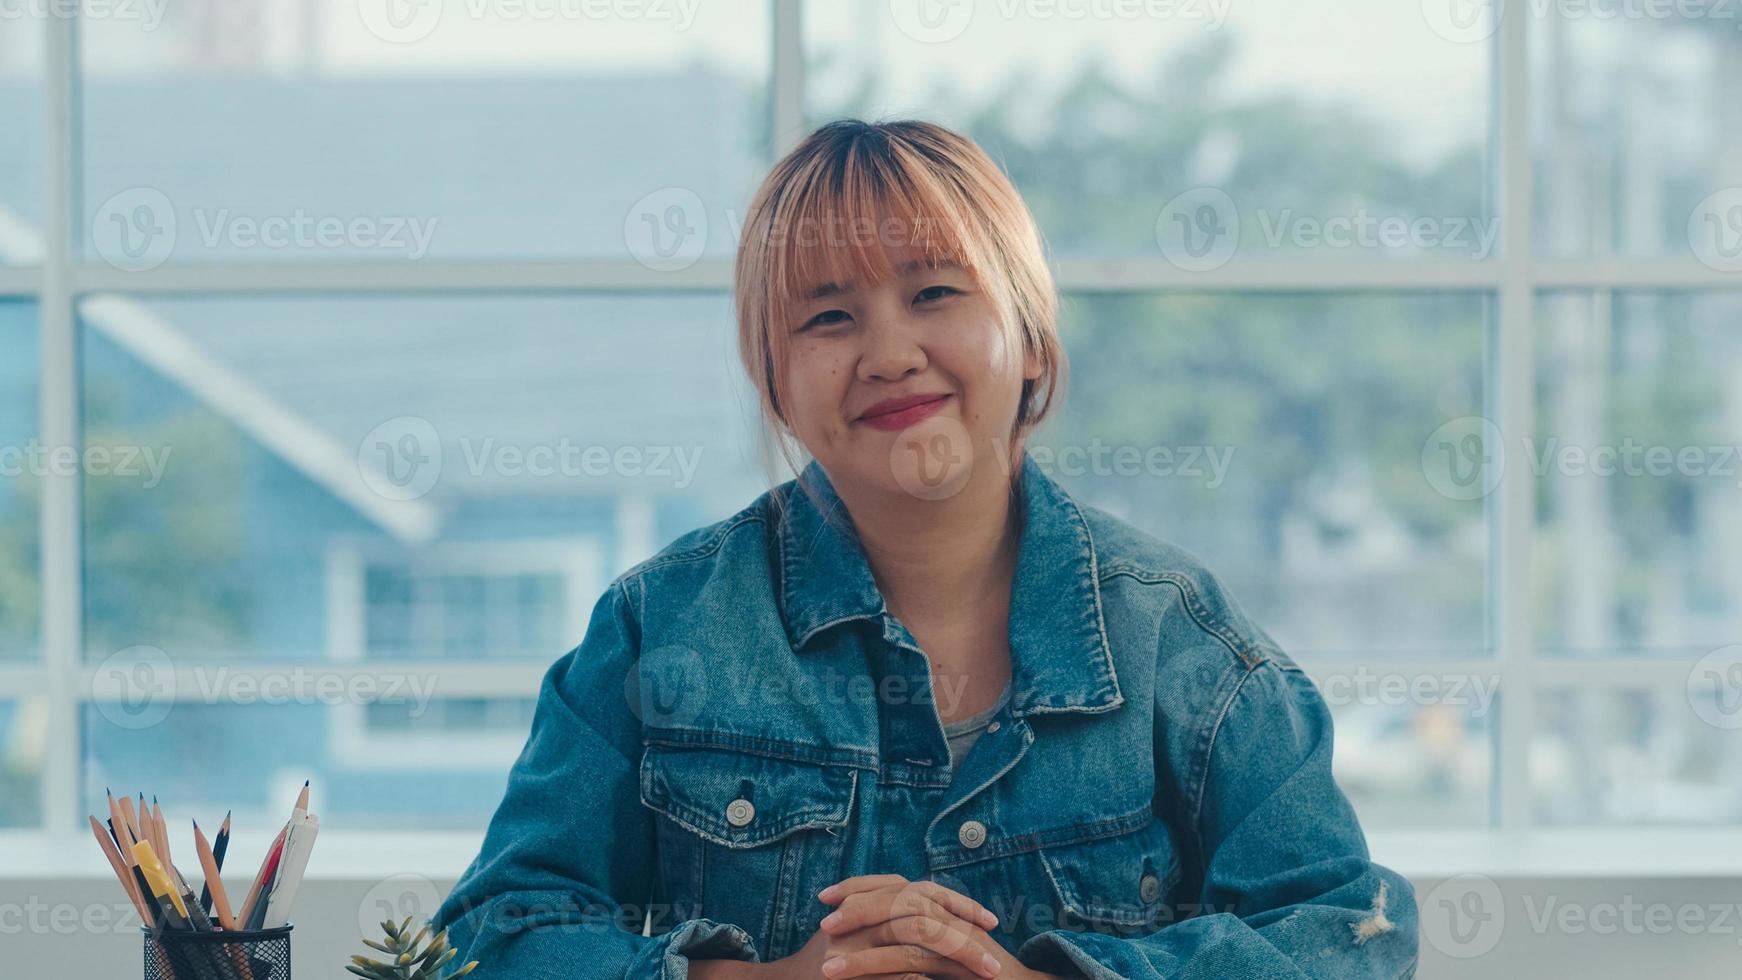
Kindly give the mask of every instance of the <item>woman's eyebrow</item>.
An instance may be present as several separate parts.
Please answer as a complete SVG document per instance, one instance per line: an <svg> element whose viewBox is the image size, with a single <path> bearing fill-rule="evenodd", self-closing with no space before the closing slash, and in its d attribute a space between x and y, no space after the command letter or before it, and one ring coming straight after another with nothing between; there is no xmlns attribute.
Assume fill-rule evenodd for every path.
<svg viewBox="0 0 1742 980"><path fill-rule="evenodd" d="M814 287L803 294L803 299L808 300L822 299L835 294L853 292L857 287L851 283L844 284L829 282ZM921 260L912 260L903 264L896 269L896 274L903 276L911 274L923 267L934 269L955 268L959 266L953 261L929 262Z"/></svg>

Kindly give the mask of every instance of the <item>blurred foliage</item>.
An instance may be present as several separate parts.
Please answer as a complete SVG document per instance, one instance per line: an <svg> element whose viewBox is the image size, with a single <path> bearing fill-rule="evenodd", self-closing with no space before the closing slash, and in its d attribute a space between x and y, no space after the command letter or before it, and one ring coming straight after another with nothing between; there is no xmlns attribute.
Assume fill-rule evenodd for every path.
<svg viewBox="0 0 1742 980"><path fill-rule="evenodd" d="M114 412L92 412L107 424L87 431L87 445L146 447L166 456L163 481L148 489L142 476L92 475L85 482L86 565L103 569L103 589L86 591L87 650L104 654L140 643L162 643L164 637L176 637L175 656L191 651L242 649L248 636L249 580L240 570L248 546L243 512L248 500L242 436L224 419L203 409L191 409L152 422L127 425Z"/></svg>

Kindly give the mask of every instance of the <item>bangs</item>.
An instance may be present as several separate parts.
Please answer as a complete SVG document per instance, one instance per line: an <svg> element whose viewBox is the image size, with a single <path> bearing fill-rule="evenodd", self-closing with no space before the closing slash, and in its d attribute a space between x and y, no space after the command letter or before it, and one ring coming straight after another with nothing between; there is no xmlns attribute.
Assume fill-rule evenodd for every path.
<svg viewBox="0 0 1742 980"><path fill-rule="evenodd" d="M912 151L884 140L856 142L843 157L832 161L820 157L795 180L791 192L775 203L766 228L768 306L777 336L789 332L791 309L824 283L864 288L877 285L899 271L887 252L931 266L954 262L979 281L985 247L963 231L975 227L962 194L939 179Z"/></svg>

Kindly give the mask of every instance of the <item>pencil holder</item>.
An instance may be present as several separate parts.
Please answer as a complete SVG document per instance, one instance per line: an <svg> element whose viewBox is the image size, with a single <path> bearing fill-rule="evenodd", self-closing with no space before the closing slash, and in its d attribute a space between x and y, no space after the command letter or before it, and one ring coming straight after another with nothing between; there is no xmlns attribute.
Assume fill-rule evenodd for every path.
<svg viewBox="0 0 1742 980"><path fill-rule="evenodd" d="M231 932L199 932L169 929L159 932L144 927L144 980L291 980L291 924L274 929Z"/></svg>

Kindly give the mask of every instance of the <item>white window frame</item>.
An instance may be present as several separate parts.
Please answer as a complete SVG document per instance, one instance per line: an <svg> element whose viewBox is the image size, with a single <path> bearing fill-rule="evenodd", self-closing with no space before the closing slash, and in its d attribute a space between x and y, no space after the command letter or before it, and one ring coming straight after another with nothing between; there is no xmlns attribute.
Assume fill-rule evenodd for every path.
<svg viewBox="0 0 1742 980"><path fill-rule="evenodd" d="M76 196L77 22L55 16L45 20L43 257L40 266L0 269L0 300L33 300L40 308L40 438L47 445L78 445L77 308L82 299L100 293L191 295L381 293L579 292L616 290L728 292L731 285L731 258L707 258L678 273L654 272L627 258L619 261L490 261L431 263L274 263L171 265L136 274L85 261L81 253ZM1496 298L1490 345L1495 370L1488 379L1494 407L1510 432L1533 432L1534 304L1543 290L1586 289L1599 304L1621 289L1735 289L1738 281L1690 258L1538 258L1531 249L1534 217L1529 115L1528 5L1496 4L1503 16L1493 39L1492 150L1502 242L1498 257L1351 263L1285 257L1250 263L1235 260L1211 272L1184 272L1158 254L1109 260L1061 259L1054 266L1063 292L1170 290L1250 292L1435 290L1487 294ZM1489 598L1495 621L1493 659L1435 663L1407 670L1498 672L1504 693L1496 736L1493 822L1483 833L1507 866L1518 866L1518 842L1550 833L1532 826L1527 753L1535 725L1535 693L1541 685L1603 691L1643 686L1679 691L1686 677L1676 664L1625 655L1588 662L1538 661L1533 642L1533 611L1528 601L1534 525L1533 488L1528 467L1506 467L1499 491L1488 498L1491 536ZM77 477L45 476L41 512L42 656L35 662L0 666L0 699L43 695L51 707L42 793L45 827L71 833L82 818L79 710L92 699L92 669L83 661L80 481ZM769 0L772 9L771 116L777 157L804 134L802 0ZM430 671L447 697L535 690L544 666L426 664L392 666ZM1358 668L1360 663L1313 662L1315 674ZM1614 863L1612 845L1591 851L1599 867ZM1598 828L1603 840L1639 831ZM344 677L374 668L334 666ZM1726 841L1742 838L1742 832L1718 828ZM1418 833L1386 835L1419 842Z"/></svg>
<svg viewBox="0 0 1742 980"><path fill-rule="evenodd" d="M606 585L604 552L599 541L586 535L524 540L498 540L389 547L342 537L329 543L326 560L328 649L334 661L404 675L399 661L372 661L367 655L367 606L365 572L370 563L385 558L415 560L419 572L468 572L499 576L532 573L556 574L562 578L562 620L582 631L593 601ZM332 705L327 712L328 744L334 766L356 772L376 771L482 769L507 770L525 743L525 732L495 734L423 732L412 734L369 732L366 705L350 702ZM457 695L444 690L448 677L428 673L428 667L410 666L419 678L435 680L434 699L485 696L471 687ZM524 665L503 661L520 676ZM522 696L537 696L536 682Z"/></svg>

